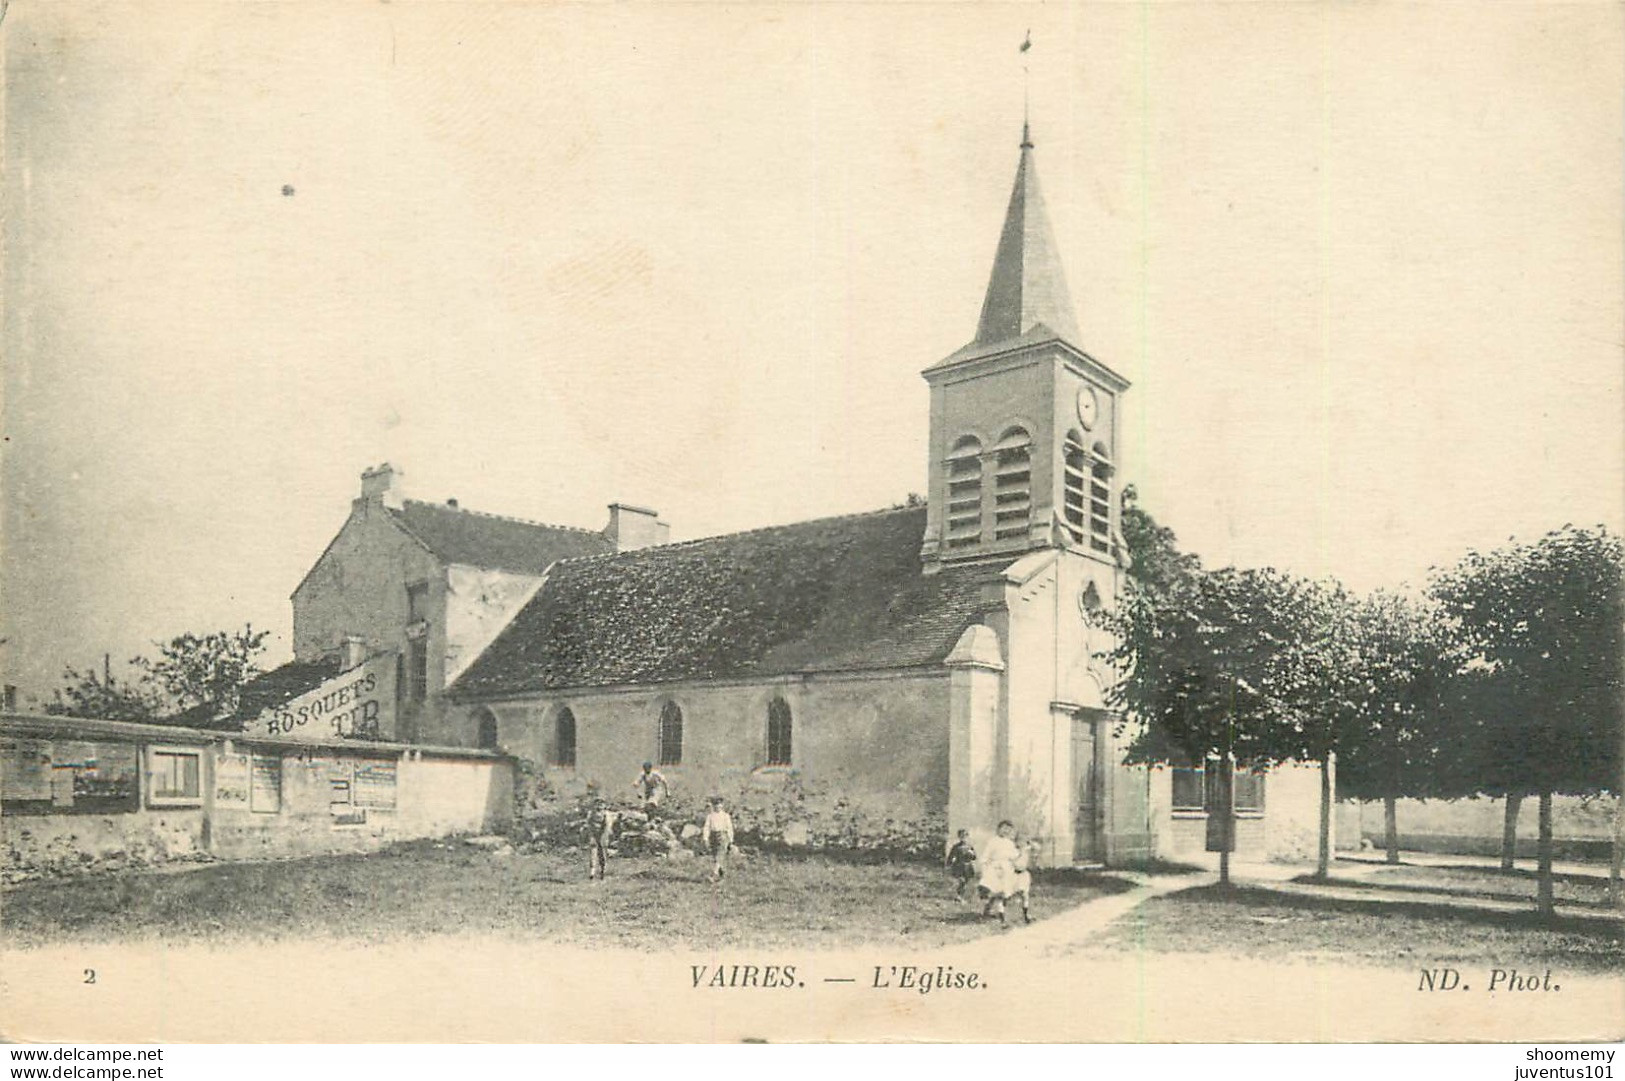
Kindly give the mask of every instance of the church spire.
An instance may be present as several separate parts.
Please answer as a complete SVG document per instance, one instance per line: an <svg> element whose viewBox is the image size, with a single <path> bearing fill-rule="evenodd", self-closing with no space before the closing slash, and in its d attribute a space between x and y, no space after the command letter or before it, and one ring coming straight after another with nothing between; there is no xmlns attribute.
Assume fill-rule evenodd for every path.
<svg viewBox="0 0 1625 1081"><path fill-rule="evenodd" d="M1047 217L1037 177L1029 122L1024 118L1019 165L976 334L974 345L985 346L1022 337L1040 323L1057 336L1075 344L1078 338L1073 308L1052 230Z"/></svg>

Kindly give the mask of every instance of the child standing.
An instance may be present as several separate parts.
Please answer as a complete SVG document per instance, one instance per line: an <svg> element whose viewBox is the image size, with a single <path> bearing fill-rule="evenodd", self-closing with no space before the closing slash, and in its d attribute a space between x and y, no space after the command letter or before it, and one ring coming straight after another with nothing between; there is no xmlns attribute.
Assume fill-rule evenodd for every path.
<svg viewBox="0 0 1625 1081"><path fill-rule="evenodd" d="M702 843L712 855L714 860L713 881L719 880L724 876L726 859L735 839L732 820L725 808L723 796L711 796L710 808L702 827Z"/></svg>
<svg viewBox="0 0 1625 1081"><path fill-rule="evenodd" d="M1005 923L1005 901L1017 893L1018 883L1016 864L1020 853L1014 841L1015 829L1012 821L1004 820L999 823L995 837L990 840L985 851L978 891L985 900L983 916L998 915L1001 924Z"/></svg>
<svg viewBox="0 0 1625 1081"><path fill-rule="evenodd" d="M945 859L945 867L956 882L956 897L964 899L967 888L976 875L976 853L969 840L969 831L961 828L957 834L957 841L948 849Z"/></svg>
<svg viewBox="0 0 1625 1081"><path fill-rule="evenodd" d="M612 839L618 815L608 808L607 801L601 797L595 798L588 815L585 830L589 853L589 880L604 880L607 861L607 850Z"/></svg>
<svg viewBox="0 0 1625 1081"><path fill-rule="evenodd" d="M1032 884L1031 864L1035 855L1037 843L1032 841L1022 843L1017 837L1017 857L1013 864L1014 874L1012 899L1019 901L1024 921L1029 924L1032 922L1030 911L1030 896Z"/></svg>

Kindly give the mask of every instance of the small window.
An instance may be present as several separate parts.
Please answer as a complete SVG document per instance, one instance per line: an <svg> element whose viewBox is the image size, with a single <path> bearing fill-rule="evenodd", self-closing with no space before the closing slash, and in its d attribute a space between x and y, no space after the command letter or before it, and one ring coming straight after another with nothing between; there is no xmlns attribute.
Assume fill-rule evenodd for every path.
<svg viewBox="0 0 1625 1081"><path fill-rule="evenodd" d="M769 704L767 731L767 764L789 766L792 762L792 716L788 705L782 698L776 698Z"/></svg>
<svg viewBox="0 0 1625 1081"><path fill-rule="evenodd" d="M408 623L413 624L426 622L428 618L429 585L427 581L407 585L408 612Z"/></svg>
<svg viewBox="0 0 1625 1081"><path fill-rule="evenodd" d="M426 700L428 687L428 652L426 639L422 637L415 637L408 640L407 647L407 680L408 700L413 703L421 703Z"/></svg>
<svg viewBox="0 0 1625 1081"><path fill-rule="evenodd" d="M569 707L564 707L559 712L555 720L553 764L560 767L574 768L577 763L577 725L575 716Z"/></svg>
<svg viewBox="0 0 1625 1081"><path fill-rule="evenodd" d="M662 709L659 724L659 764L665 766L680 765L682 761L683 747L683 717L681 709L673 702L667 702Z"/></svg>
<svg viewBox="0 0 1625 1081"><path fill-rule="evenodd" d="M181 806L201 804L201 774L202 752L197 750L162 747L150 747L148 753L148 771L149 777L148 806Z"/></svg>
<svg viewBox="0 0 1625 1081"><path fill-rule="evenodd" d="M1202 767L1177 766L1172 769L1172 810L1176 813L1204 813L1207 807L1205 779L1205 772Z"/></svg>
<svg viewBox="0 0 1625 1081"><path fill-rule="evenodd" d="M1265 773L1247 770L1237 770L1234 775L1234 808L1236 813L1246 815L1263 815L1265 808Z"/></svg>
<svg viewBox="0 0 1625 1081"><path fill-rule="evenodd" d="M1223 805L1222 774L1219 758L1207 759L1206 768L1179 766L1173 768L1173 791L1172 810L1177 813L1221 813ZM1238 768L1232 771L1232 805L1234 813L1241 815L1262 815L1264 810L1265 776L1263 772Z"/></svg>
<svg viewBox="0 0 1625 1081"><path fill-rule="evenodd" d="M481 707L476 714L477 729L476 734L476 746L482 749L494 750L498 747L499 737L498 719L489 708Z"/></svg>

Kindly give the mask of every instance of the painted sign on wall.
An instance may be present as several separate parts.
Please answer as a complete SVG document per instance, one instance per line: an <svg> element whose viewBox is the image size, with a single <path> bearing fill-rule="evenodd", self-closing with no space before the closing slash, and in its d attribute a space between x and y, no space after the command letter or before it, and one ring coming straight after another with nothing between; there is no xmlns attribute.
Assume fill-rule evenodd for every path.
<svg viewBox="0 0 1625 1081"><path fill-rule="evenodd" d="M339 738L375 739L392 737L395 728L396 680L397 663L395 653L378 655L298 696L263 712L248 727L253 734L285 739L318 741Z"/></svg>

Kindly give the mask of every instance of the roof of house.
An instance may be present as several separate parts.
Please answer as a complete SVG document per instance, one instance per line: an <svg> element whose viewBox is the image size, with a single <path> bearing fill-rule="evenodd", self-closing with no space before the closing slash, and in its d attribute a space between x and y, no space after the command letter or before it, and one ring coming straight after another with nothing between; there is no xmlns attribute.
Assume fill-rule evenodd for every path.
<svg viewBox="0 0 1625 1081"><path fill-rule="evenodd" d="M570 527L550 525L467 510L445 504L406 500L400 509L390 508L391 517L433 554L448 563L540 576L555 561L612 552L615 546L601 533Z"/></svg>
<svg viewBox="0 0 1625 1081"><path fill-rule="evenodd" d="M933 575L922 574L919 552L925 526L925 507L912 507L819 520L558 563L535 596L451 688L457 697L480 698L557 689L717 678L911 667L940 663L984 608L981 585L998 576L1004 564L948 567Z"/></svg>

